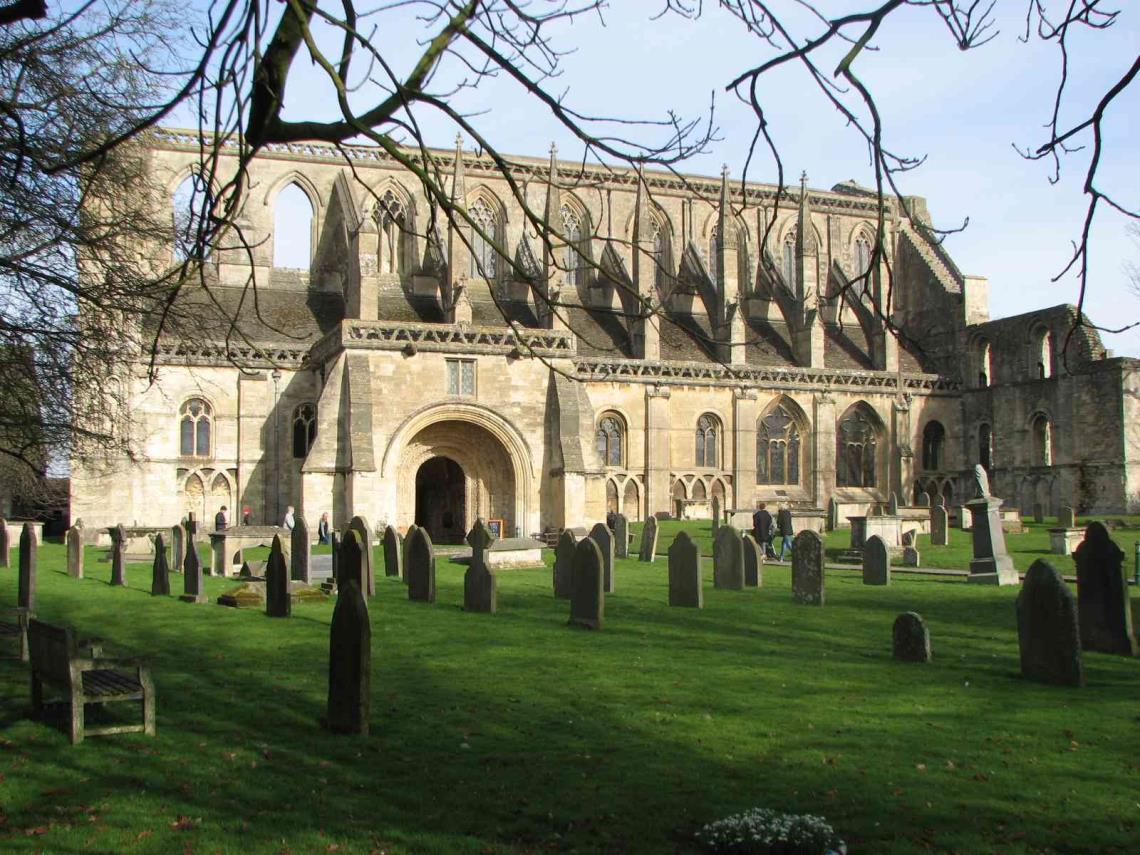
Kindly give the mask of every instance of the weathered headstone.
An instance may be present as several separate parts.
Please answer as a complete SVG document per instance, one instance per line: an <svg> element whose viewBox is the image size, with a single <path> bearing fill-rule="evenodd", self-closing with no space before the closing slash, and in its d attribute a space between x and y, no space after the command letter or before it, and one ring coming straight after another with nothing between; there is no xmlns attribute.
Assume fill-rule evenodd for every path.
<svg viewBox="0 0 1140 855"><path fill-rule="evenodd" d="M471 530L466 537L466 541L472 550L469 566L464 576L464 611L495 613L497 606L497 581L495 575L486 566L485 551L496 540L482 519L477 519Z"/></svg>
<svg viewBox="0 0 1140 855"><path fill-rule="evenodd" d="M253 572L248 560L244 560L239 571L239 578L252 578Z"/></svg>
<svg viewBox="0 0 1140 855"><path fill-rule="evenodd" d="M719 495L713 495L711 502L712 534L715 537L721 524L721 505Z"/></svg>
<svg viewBox="0 0 1140 855"><path fill-rule="evenodd" d="M888 505L887 514L893 516L898 516L899 508L898 496L894 491L890 491L888 499Z"/></svg>
<svg viewBox="0 0 1140 855"><path fill-rule="evenodd" d="M969 509L964 505L960 505L957 510L958 518L958 526L959 530L966 531L970 530L972 526L972 515Z"/></svg>
<svg viewBox="0 0 1140 855"><path fill-rule="evenodd" d="M921 567L920 563L921 559L919 550L914 546L903 546L902 562L904 567Z"/></svg>
<svg viewBox="0 0 1140 855"><path fill-rule="evenodd" d="M81 528L73 526L67 530L66 536L67 558L67 572L70 577L78 579L83 578L84 566L84 555L83 532Z"/></svg>
<svg viewBox="0 0 1140 855"><path fill-rule="evenodd" d="M169 577L169 568L167 560L165 540L161 532L156 534L154 543L155 551L152 569L152 575L151 596L170 596Z"/></svg>
<svg viewBox="0 0 1140 855"><path fill-rule="evenodd" d="M862 558L863 584L881 586L890 584L890 554L886 542L879 535L870 535L864 545Z"/></svg>
<svg viewBox="0 0 1140 855"><path fill-rule="evenodd" d="M1019 578L1011 558L1006 551L1001 516L1001 499L992 496L989 492L988 475L979 463L974 469L976 497L967 503L972 519L972 532L973 558L970 563L968 582L974 583L1003 585L1018 584Z"/></svg>
<svg viewBox="0 0 1140 855"><path fill-rule="evenodd" d="M643 527L638 557L639 561L651 563L654 562L657 548L659 529L658 522L656 516L651 514L647 519Z"/></svg>
<svg viewBox="0 0 1140 855"><path fill-rule="evenodd" d="M930 533L931 545L936 546L945 546L949 545L948 529L948 515L945 507L935 505L930 512Z"/></svg>
<svg viewBox="0 0 1140 855"><path fill-rule="evenodd" d="M1032 508L1032 512L1035 523L1043 523L1044 519L1044 509L1043 504L1039 502L1035 502Z"/></svg>
<svg viewBox="0 0 1140 855"><path fill-rule="evenodd" d="M11 544L7 526L7 521L4 517L0 517L0 567L6 568L11 566L10 559Z"/></svg>
<svg viewBox="0 0 1140 855"><path fill-rule="evenodd" d="M407 539L407 562L405 568L409 600L434 603L436 596L436 567L433 545L426 529L417 527Z"/></svg>
<svg viewBox="0 0 1140 855"><path fill-rule="evenodd" d="M839 504L837 498L833 496L829 499L827 511L827 530L832 531L837 530L840 524Z"/></svg>
<svg viewBox="0 0 1140 855"><path fill-rule="evenodd" d="M171 527L172 549L172 555L171 564L174 572L181 572L185 557L185 531L181 524Z"/></svg>
<svg viewBox="0 0 1140 855"><path fill-rule="evenodd" d="M294 513L294 527L290 535L290 545L289 566L291 579L307 584L310 582L311 554L311 541L308 526L304 516L300 513Z"/></svg>
<svg viewBox="0 0 1140 855"><path fill-rule="evenodd" d="M921 507L929 507L931 503L930 495L924 491L920 491L916 498L916 506Z"/></svg>
<svg viewBox="0 0 1140 855"><path fill-rule="evenodd" d="M1036 560L1029 569L1016 602L1021 671L1027 679L1059 685L1080 686L1084 684L1076 600L1058 571L1046 560Z"/></svg>
<svg viewBox="0 0 1140 855"><path fill-rule="evenodd" d="M554 598L559 599L570 599L572 594L571 578L573 561L576 548L576 539L571 529L567 528L562 531L556 547L553 574L553 582Z"/></svg>
<svg viewBox="0 0 1140 855"><path fill-rule="evenodd" d="M601 552L603 561L604 581L604 593L614 593L616 588L616 582L614 570L614 537L612 531L603 523L596 523L588 535L595 543Z"/></svg>
<svg viewBox="0 0 1140 855"><path fill-rule="evenodd" d="M396 577L402 580L404 575L403 562L403 546L400 536L393 525L387 525L383 537L383 551L385 562L385 573L387 577Z"/></svg>
<svg viewBox="0 0 1140 855"><path fill-rule="evenodd" d="M420 528L414 523L409 525L403 537L403 551L402 564L404 572L403 579L406 585L408 582L407 569L408 569L410 541L414 532Z"/></svg>
<svg viewBox="0 0 1140 855"><path fill-rule="evenodd" d="M742 539L744 562L744 586L756 588L762 586L763 554L759 545L750 533L744 533Z"/></svg>
<svg viewBox="0 0 1140 855"><path fill-rule="evenodd" d="M185 602L200 603L206 602L206 597L203 591L203 575L198 554L192 538L188 538L187 547L183 565L184 585L184 592L179 599Z"/></svg>
<svg viewBox="0 0 1140 855"><path fill-rule="evenodd" d="M36 586L36 580L38 564L38 545L34 529L30 523L24 523L19 540L19 549L18 588L17 607L25 609L31 614L35 612Z"/></svg>
<svg viewBox="0 0 1140 855"><path fill-rule="evenodd" d="M344 532L339 544L337 568L337 585L338 591L342 591L345 584L350 583L354 584L359 592L363 574L364 553L358 531L349 529Z"/></svg>
<svg viewBox="0 0 1140 855"><path fill-rule="evenodd" d="M1137 647L1133 629L1128 580L1123 567L1124 555L1101 522L1094 521L1088 525L1084 539L1073 554L1077 570L1077 590L1080 638L1082 649L1129 656L1136 656Z"/></svg>
<svg viewBox="0 0 1140 855"><path fill-rule="evenodd" d="M714 587L741 591L744 587L744 548L741 534L732 526L726 525L719 528L714 539L713 550L713 573Z"/></svg>
<svg viewBox="0 0 1140 855"><path fill-rule="evenodd" d="M1058 519L1058 527L1068 529L1077 528L1075 510L1070 506L1064 506L1061 509Z"/></svg>
<svg viewBox="0 0 1140 855"><path fill-rule="evenodd" d="M624 514L617 513L614 518L614 525L613 529L614 541L614 553L616 558L629 558L629 525L628 520Z"/></svg>
<svg viewBox="0 0 1140 855"><path fill-rule="evenodd" d="M125 586L124 570L126 547L126 532L121 524L108 529L112 541L110 554L111 558L111 576L110 585L115 586Z"/></svg>
<svg viewBox="0 0 1140 855"><path fill-rule="evenodd" d="M280 535L274 535L265 571L266 587L266 615L270 617L291 617L290 571L286 561Z"/></svg>
<svg viewBox="0 0 1140 855"><path fill-rule="evenodd" d="M792 553L792 584L794 601L801 604L824 605L825 597L824 574L824 541L819 533L809 530L803 530L794 538Z"/></svg>
<svg viewBox="0 0 1140 855"><path fill-rule="evenodd" d="M375 596L375 581L373 551L371 540L372 530L364 516L357 515L352 518L349 524L349 529L356 532L360 540L363 559L362 570L361 590L363 595L370 597Z"/></svg>
<svg viewBox="0 0 1140 855"><path fill-rule="evenodd" d="M701 562L698 546L685 531L680 531L675 537L668 551L668 570L669 584L668 601L670 606L703 608L703 596Z"/></svg>
<svg viewBox="0 0 1140 855"><path fill-rule="evenodd" d="M338 584L339 591L330 629L329 670L329 683L326 715L321 726L333 733L367 735L369 731L371 656L371 630L367 604L356 581L362 574L362 550L356 540L356 532L351 532L345 535L345 542L352 541L356 565L347 582Z"/></svg>
<svg viewBox="0 0 1140 855"><path fill-rule="evenodd" d="M893 658L900 661L929 663L931 657L931 650L929 632L922 617L913 611L899 614L894 622L892 632L892 642Z"/></svg>
<svg viewBox="0 0 1140 855"><path fill-rule="evenodd" d="M571 573L570 624L591 629L601 629L604 621L605 571L602 551L592 537L585 537L576 544Z"/></svg>

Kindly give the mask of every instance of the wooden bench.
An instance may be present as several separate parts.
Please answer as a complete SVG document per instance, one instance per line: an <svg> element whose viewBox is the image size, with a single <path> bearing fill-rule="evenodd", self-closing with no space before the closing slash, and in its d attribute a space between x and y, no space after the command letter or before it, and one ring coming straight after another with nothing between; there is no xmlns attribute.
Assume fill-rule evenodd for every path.
<svg viewBox="0 0 1140 855"><path fill-rule="evenodd" d="M35 715L42 715L45 685L62 689L70 705L70 739L73 745L81 742L85 735L102 735L127 732L142 732L153 736L155 732L154 688L148 669L138 658L102 658L97 646L84 647L76 642L72 630L31 619L28 624L28 645L30 654L32 707ZM141 701L142 723L85 728L85 705L126 701Z"/></svg>
<svg viewBox="0 0 1140 855"><path fill-rule="evenodd" d="M14 640L18 647L20 661L28 662L28 628L29 614L27 608L0 608L0 638L9 638Z"/></svg>

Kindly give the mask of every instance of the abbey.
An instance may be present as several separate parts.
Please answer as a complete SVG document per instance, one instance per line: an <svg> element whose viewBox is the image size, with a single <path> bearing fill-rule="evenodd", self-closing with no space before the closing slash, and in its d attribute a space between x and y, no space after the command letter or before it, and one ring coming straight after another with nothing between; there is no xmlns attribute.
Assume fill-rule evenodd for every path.
<svg viewBox="0 0 1140 855"><path fill-rule="evenodd" d="M596 522L615 509L636 520L654 513L706 516L712 496L729 508L784 501L804 510L825 508L832 499L862 509L895 493L905 503L923 492L946 496L948 506L968 498L975 463L987 467L994 493L1021 510L1135 511L1140 504L1140 362L1109 357L1094 331L1073 325L1076 309L1066 306L990 321L985 279L963 275L931 235L924 199L890 200L881 256L873 266L878 201L853 183L821 191L686 176L596 168L550 159L512 158L507 172L460 147L426 156L469 221L457 227L430 204L417 177L380 148L312 145L271 146L254 161L239 223L249 246L218 246L178 299L198 323L169 324L157 339L157 381L147 381L148 352L121 371L137 455L85 455L72 460L72 516L90 525L171 525L191 511L207 520L224 504L235 521L246 506L256 523L278 523L291 504L311 522L327 512L334 527L360 513L375 524L425 525L436 542L458 542L477 517L502 521L504 534L521 535ZM199 140L192 134L160 130L146 144L149 167L170 206L199 163ZM309 265L275 266L274 229L283 227L278 203L285 190L303 192L311 208ZM154 263L172 264L177 250L173 238Z"/></svg>

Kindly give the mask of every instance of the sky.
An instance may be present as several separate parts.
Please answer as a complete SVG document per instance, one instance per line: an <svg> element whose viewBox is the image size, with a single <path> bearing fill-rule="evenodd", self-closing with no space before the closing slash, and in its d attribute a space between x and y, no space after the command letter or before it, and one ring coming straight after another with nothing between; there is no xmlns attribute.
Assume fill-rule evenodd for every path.
<svg viewBox="0 0 1140 855"><path fill-rule="evenodd" d="M965 229L946 238L946 248L964 273L988 277L992 318L1078 300L1078 282L1072 275L1053 281L1065 266L1081 229L1088 201L1082 190L1091 136L1078 139L1087 147L1063 159L1059 182L1052 183L1050 161L1028 161L1016 151L1043 143L1059 74L1059 51L1034 36L1023 42L1025 3L997 4L994 38L982 48L961 52L931 7L906 8L888 19L854 66L879 102L888 148L926 161L898 179L904 194L926 196L936 227ZM712 103L719 138L680 167L683 172L716 176L724 165L739 178L757 122L754 113L724 89L728 81L774 52L723 10L708 2L696 20L662 12L665 0L618 0L600 16L591 12L550 29L554 44L569 51L560 61L561 76L547 87L567 104L589 114L656 120L670 116L705 119ZM825 189L850 178L870 187L874 181L864 144L797 64L765 77L760 96L790 184L805 170L811 187ZM451 100L504 153L544 157L554 141L563 160L582 156L582 145L535 100L504 75L459 92ZM1106 90L1129 69L1140 45L1140 7L1122 3L1119 19L1110 30L1074 33L1069 52L1069 82L1061 121L1084 118ZM1126 264L1140 264L1140 241L1126 233L1126 218L1101 206L1092 233L1086 313L1094 323L1113 328L1140 321L1140 295L1132 290ZM1140 85L1136 82L1113 105L1106 117L1099 183L1132 211L1140 208ZM376 25L375 42L394 69L408 69L418 56L423 29L410 9L362 18L361 31ZM316 69L299 59L289 82L285 118L325 118L336 106ZM445 149L454 144L455 124L423 109L417 113L428 144ZM1140 357L1140 328L1119 334L1101 333L1114 354ZM444 91L469 71L453 61L439 68L433 88ZM761 154L748 169L749 180L775 182L776 164ZM775 4L792 11L805 33L817 34L820 24L807 19L797 3ZM661 129L623 127L623 134L652 141ZM821 3L831 15L861 7L858 2ZM353 100L364 104L376 91L363 81ZM833 51L819 62L829 72L840 55Z"/></svg>

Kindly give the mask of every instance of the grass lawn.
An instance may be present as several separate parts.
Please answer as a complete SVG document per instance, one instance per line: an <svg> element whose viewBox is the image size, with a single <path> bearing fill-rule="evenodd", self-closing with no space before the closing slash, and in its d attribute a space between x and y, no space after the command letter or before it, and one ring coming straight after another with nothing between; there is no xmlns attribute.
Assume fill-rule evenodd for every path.
<svg viewBox="0 0 1140 855"><path fill-rule="evenodd" d="M462 567L441 560L436 605L409 603L402 583L381 577L371 608L373 627L372 737L334 737L317 727L325 700L330 602L298 605L291 619L149 596L149 568L129 566L127 588L108 587L109 567L88 550L86 580L67 579L61 545L40 548L38 616L111 641L113 650L149 655L157 688L159 734L92 738L72 748L61 731L29 720L26 665L0 661L0 852L207 852L688 852L701 824L755 805L824 815L857 853L1134 851L1140 831L1140 661L1086 653L1087 687L1076 691L1027 683L1019 678L1013 589L970 586L956 579L897 578L889 588L863 587L855 573L829 573L825 608L793 605L787 568L767 567L760 591L714 591L707 563L704 611L667 608L665 563L617 562L617 593L607 597L605 630L595 633L567 628L568 604L552 600L549 571L502 572L496 616L462 613ZM904 610L919 610L931 629L935 659L929 666L894 663L890 656L891 621ZM15 602L16 571L1 570L0 600ZM232 586L232 580L205 579L211 598Z"/></svg>

